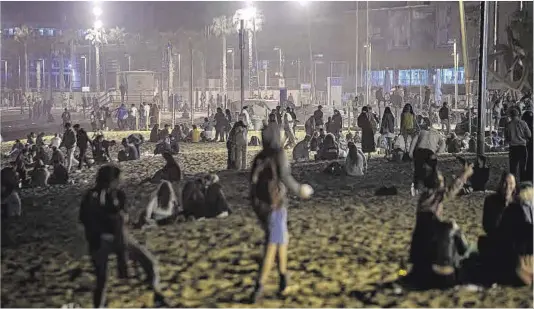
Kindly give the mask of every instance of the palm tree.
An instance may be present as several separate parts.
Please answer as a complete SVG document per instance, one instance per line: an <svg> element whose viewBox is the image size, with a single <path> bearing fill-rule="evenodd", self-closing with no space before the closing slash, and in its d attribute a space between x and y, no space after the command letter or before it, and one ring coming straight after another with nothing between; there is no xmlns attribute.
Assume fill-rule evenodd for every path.
<svg viewBox="0 0 534 309"><path fill-rule="evenodd" d="M24 87L23 91L25 94L27 90L28 92L29 86L29 80L28 59L27 46L29 41L31 37L31 33L29 28L25 25L20 26L22 27L16 27L15 30L15 40L23 45L24 51L24 74L25 78L24 83Z"/></svg>
<svg viewBox="0 0 534 309"><path fill-rule="evenodd" d="M96 92L100 93L100 76L101 72L100 59L100 48L102 45L107 43L107 37L106 33L104 29L97 29L91 28L86 31L85 39L91 42L91 44L95 46L95 54L96 76Z"/></svg>
<svg viewBox="0 0 534 309"><path fill-rule="evenodd" d="M227 98L227 50L226 37L234 32L235 28L232 19L224 15L214 18L211 26L211 30L214 35L222 38L223 47L222 62L222 85L223 97Z"/></svg>
<svg viewBox="0 0 534 309"><path fill-rule="evenodd" d="M116 27L109 29L107 36L108 42L108 43L115 44L116 50L116 59L118 67L118 71L121 71L121 65L120 67L121 59L121 47L125 45L126 39L127 36L124 28Z"/></svg>

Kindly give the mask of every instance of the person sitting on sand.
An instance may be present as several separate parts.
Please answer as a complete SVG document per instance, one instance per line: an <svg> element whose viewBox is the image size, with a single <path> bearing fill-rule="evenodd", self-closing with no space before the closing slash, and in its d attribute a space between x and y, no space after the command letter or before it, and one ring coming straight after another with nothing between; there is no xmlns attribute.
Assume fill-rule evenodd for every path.
<svg viewBox="0 0 534 309"><path fill-rule="evenodd" d="M311 139L311 135L306 135L306 137L301 141L296 144L293 150L293 159L295 162L308 161L309 159L309 144Z"/></svg>
<svg viewBox="0 0 534 309"><path fill-rule="evenodd" d="M174 183L180 182L182 175L180 167L170 152L164 152L162 155L166 162L165 166L162 169L158 170L150 180L151 183L158 183L163 180L168 181Z"/></svg>
<svg viewBox="0 0 534 309"><path fill-rule="evenodd" d="M178 142L183 140L182 128L181 128L179 124L176 124L171 133L171 136Z"/></svg>
<svg viewBox="0 0 534 309"><path fill-rule="evenodd" d="M156 146L154 150L154 155L162 154L166 152L170 152L172 151L171 142L171 137L170 135L168 136L156 144Z"/></svg>
<svg viewBox="0 0 534 309"><path fill-rule="evenodd" d="M45 149L44 146L39 146L41 147L37 147L37 149L36 153L34 157L34 161L36 161L41 160L45 166L50 164L50 157L48 153Z"/></svg>
<svg viewBox="0 0 534 309"><path fill-rule="evenodd" d="M197 143L200 142L201 138L201 130L195 125L193 125L191 130L188 136L190 141L193 143Z"/></svg>
<svg viewBox="0 0 534 309"><path fill-rule="evenodd" d="M10 152L7 155L7 157L13 160L14 159L16 159L19 154L25 147L19 139L17 139L13 145Z"/></svg>
<svg viewBox="0 0 534 309"><path fill-rule="evenodd" d="M128 216L126 205L126 193L119 188L121 176L121 171L117 166L106 165L98 169L95 186L86 193L82 199L79 216L79 220L84 227L86 240L88 244L89 253L93 261L94 273L96 277L96 285L93 296L93 308L100 308L106 306L105 292L107 277L108 256L114 252L117 256L117 263L119 278L128 278L127 257L141 265L146 275L146 279L154 293L154 306L159 307L169 307L165 302L159 288L159 278L155 258L126 231L126 225Z"/></svg>
<svg viewBox="0 0 534 309"><path fill-rule="evenodd" d="M533 277L532 268L533 260L533 207L532 203L533 199L532 183L528 182L524 182L519 184L519 193L515 201L506 207L503 212L497 230L500 240L498 247L499 257L497 274L498 278L496 278L499 283L515 285L532 285Z"/></svg>
<svg viewBox="0 0 534 309"><path fill-rule="evenodd" d="M409 277L416 285L427 288L444 288L456 285L456 272L459 268L461 260L468 256L468 245L457 224L453 221L446 221L441 218L443 203L452 200L458 193L465 183L473 173L473 164L466 164L462 175L456 178L454 182L450 187L446 188L443 176L435 165L426 165L425 169L429 170L424 180L424 188L418 200L415 228L412 237L410 249L410 260L413 266Z"/></svg>
<svg viewBox="0 0 534 309"><path fill-rule="evenodd" d="M170 135L170 126L167 124L165 124L163 129L159 131L158 136L158 141L160 141L166 138Z"/></svg>
<svg viewBox="0 0 534 309"><path fill-rule="evenodd" d="M232 213L219 181L219 177L215 174L211 173L203 177L202 181L204 186L205 208L206 213L202 217L209 218L222 218L226 217Z"/></svg>
<svg viewBox="0 0 534 309"><path fill-rule="evenodd" d="M317 152L319 148L319 132L315 131L317 132L314 132L310 140L309 147L309 151Z"/></svg>
<svg viewBox="0 0 534 309"><path fill-rule="evenodd" d="M51 138L50 144L49 146L50 148L55 147L59 148L60 145L62 140L59 133L55 133L53 138Z"/></svg>
<svg viewBox="0 0 534 309"><path fill-rule="evenodd" d="M206 117L205 119L204 117L204 122L201 127L203 131L202 130L201 134L202 141L211 141L214 139L215 135L213 123Z"/></svg>
<svg viewBox="0 0 534 309"><path fill-rule="evenodd" d="M37 136L36 141L35 143L37 147L40 147L45 146L44 138L45 134L44 132L40 132Z"/></svg>
<svg viewBox="0 0 534 309"><path fill-rule="evenodd" d="M139 155L141 154L140 147L144 142L144 137L143 135L138 133L135 133L128 136L127 139L129 143L134 145L136 148Z"/></svg>
<svg viewBox="0 0 534 309"><path fill-rule="evenodd" d="M461 152L462 144L461 140L457 138L456 134L453 132L452 131L449 135L449 136L446 141L447 152L453 154Z"/></svg>
<svg viewBox="0 0 534 309"><path fill-rule="evenodd" d="M334 135L330 133L328 133L324 139L323 143L322 144L315 157L316 160L334 160L339 158L339 148L336 142L335 141Z"/></svg>
<svg viewBox="0 0 534 309"><path fill-rule="evenodd" d="M162 179L157 188L152 193L146 209L142 212L136 225L140 227L146 224L153 225L162 225L171 223L178 213L178 201L171 183Z"/></svg>
<svg viewBox="0 0 534 309"><path fill-rule="evenodd" d="M394 140L393 143L392 155L392 159L390 159L394 162L401 163L403 160L405 156L405 150L406 148L404 136L400 134L398 134Z"/></svg>
<svg viewBox="0 0 534 309"><path fill-rule="evenodd" d="M35 139L36 137L34 132L30 132L32 133L28 134L27 138L27 142L26 143L30 145L34 145L35 143Z"/></svg>
<svg viewBox="0 0 534 309"><path fill-rule="evenodd" d="M57 161L53 161L53 172L50 176L48 180L48 184L51 185L64 185L69 183L69 178L67 170L63 164L56 160Z"/></svg>
<svg viewBox="0 0 534 309"><path fill-rule="evenodd" d="M514 195L516 187L515 177L511 173L504 172L502 175L496 192L487 196L484 201L482 224L484 231L487 234L479 237L478 244L478 249L483 259L487 258L487 263L496 266L492 262L497 254L497 244L499 237L497 231L501 218L502 214L507 206L514 202Z"/></svg>
<svg viewBox="0 0 534 309"><path fill-rule="evenodd" d="M346 174L350 176L363 176L367 169L367 161L365 156L363 152L359 149L357 147L354 142L349 142L348 147L349 151L345 161L345 165L344 166Z"/></svg>
<svg viewBox="0 0 534 309"><path fill-rule="evenodd" d="M159 140L159 124L155 124L152 129L150 135L149 141L153 143L157 143Z"/></svg>
<svg viewBox="0 0 534 309"><path fill-rule="evenodd" d="M34 168L31 172L31 185L34 187L45 187L48 185L48 181L50 174L44 164L41 160L37 160L36 162L35 160Z"/></svg>
<svg viewBox="0 0 534 309"><path fill-rule="evenodd" d="M110 148L116 145L116 142L113 140L109 141L104 139L104 135L100 134L98 135L97 135L93 142L93 157L96 163L97 162L111 162L112 160L109 151Z"/></svg>
<svg viewBox="0 0 534 309"><path fill-rule="evenodd" d="M128 142L126 138L124 138L121 143L124 148L123 150L119 151L118 156L118 161L121 162L125 161L138 160L139 158L139 154L137 151L136 147L132 144Z"/></svg>
<svg viewBox="0 0 534 309"><path fill-rule="evenodd" d="M288 241L287 218L287 199L286 195L287 189L293 193L304 199L309 199L314 192L310 185L298 183L291 174L291 169L280 141L280 127L275 123L270 123L262 129L262 141L263 149L255 157L252 166L250 184L250 197L253 209L256 214L265 233L265 249L263 259L251 301L255 304L263 295L264 287L267 281L270 270L276 256L278 256L279 276L280 276L279 293L285 293L288 284L287 269L287 251Z"/></svg>

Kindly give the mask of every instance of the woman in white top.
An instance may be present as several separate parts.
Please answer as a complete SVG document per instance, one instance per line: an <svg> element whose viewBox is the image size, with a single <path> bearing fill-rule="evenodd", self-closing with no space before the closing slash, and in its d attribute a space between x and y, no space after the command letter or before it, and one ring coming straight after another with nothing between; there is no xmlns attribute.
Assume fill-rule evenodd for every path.
<svg viewBox="0 0 534 309"><path fill-rule="evenodd" d="M365 156L361 149L358 149L353 142L349 142L348 147L349 151L345 161L345 170L348 176L363 176L367 169L367 161Z"/></svg>
<svg viewBox="0 0 534 309"><path fill-rule="evenodd" d="M171 183L163 179L154 192L151 195L149 202L145 211L141 214L137 225L141 226L148 222L150 225L170 223L177 213L177 207L178 201Z"/></svg>

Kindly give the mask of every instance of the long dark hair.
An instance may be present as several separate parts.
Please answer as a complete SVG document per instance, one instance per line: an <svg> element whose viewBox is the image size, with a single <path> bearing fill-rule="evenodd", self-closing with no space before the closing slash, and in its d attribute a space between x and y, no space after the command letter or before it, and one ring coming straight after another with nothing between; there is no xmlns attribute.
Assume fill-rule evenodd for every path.
<svg viewBox="0 0 534 309"><path fill-rule="evenodd" d="M98 189L105 189L110 187L111 183L119 178L121 174L121 171L119 167L112 165L104 165L98 170L96 178L96 183L95 188Z"/></svg>
<svg viewBox="0 0 534 309"><path fill-rule="evenodd" d="M389 107L385 107L383 115L390 114L392 114L390 107L388 106Z"/></svg>
<svg viewBox="0 0 534 309"><path fill-rule="evenodd" d="M358 150L356 144L352 142L349 142L348 145L348 155L352 162L356 162L358 159Z"/></svg>
<svg viewBox="0 0 534 309"><path fill-rule="evenodd" d="M412 114L414 114L413 108L411 104L409 103L407 103L403 108L403 112L407 112L406 111ZM406 110L407 109L409 110Z"/></svg>
<svg viewBox="0 0 534 309"><path fill-rule="evenodd" d="M171 153L167 151L165 151L162 155L163 158L165 159L167 167L168 166L178 166L178 165Z"/></svg>

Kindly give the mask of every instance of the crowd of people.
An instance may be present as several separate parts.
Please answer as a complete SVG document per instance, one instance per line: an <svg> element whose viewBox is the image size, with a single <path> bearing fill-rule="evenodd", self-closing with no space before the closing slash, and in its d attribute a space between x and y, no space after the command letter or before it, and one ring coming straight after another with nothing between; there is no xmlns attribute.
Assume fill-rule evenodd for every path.
<svg viewBox="0 0 534 309"><path fill-rule="evenodd" d="M447 287L466 282L532 285L532 111L526 111L521 120L519 109L511 108L505 128L504 143L509 146L510 172L503 174L498 190L485 198L483 224L486 235L480 237L477 250L468 244L459 226L441 216L443 204L466 192L465 187L484 190L490 174L483 156L474 164L461 160L465 170L448 187L437 165L437 154L446 150L458 141L433 128L430 121L415 114L411 105L406 104L398 117L387 106L380 120L370 107L363 106L356 121L360 134L343 133L343 118L338 110L325 120L321 105L305 122L306 137L299 142L295 136L297 118L293 109L279 107L271 112L261 131L261 142L257 137L247 138L252 125L247 105L243 108L234 122L230 111L219 108L199 126L176 125L172 130L165 124L162 130L155 122L148 141L156 144L155 154L161 154L166 164L146 181L158 185L150 196L145 210L134 220L129 220L126 193L119 187L122 172L119 166L106 163L115 161L110 157L110 148L116 145L115 141L106 139L102 132L98 132L91 138L79 124L71 125L69 115L65 114L63 135L57 134L47 144L43 133L29 135L25 144L18 139L7 157L12 161L11 166L2 169L2 244L6 239L8 218L21 215L21 201L18 193L19 187L70 184L69 175L74 166L90 168L93 164L102 164L97 173L95 185L82 198L79 219L84 228L96 278L93 306L104 307L108 256L116 254L120 279L129 277L127 259L133 260L144 269L157 306L169 306L161 292L156 260L128 231L128 227L145 229L178 222L182 218L206 219L227 217L232 212L216 174L197 175L193 180L184 181L181 168L172 155L180 152L180 142L226 142L228 154L227 169L247 170L247 148L251 145L263 147L251 163L249 180L251 205L265 233L263 257L251 301L256 302L263 297L266 282L274 261L278 259L279 293L283 295L289 283L287 268L289 233L287 223L288 191L304 199L310 198L314 193L311 186L299 183L293 178L285 150L293 147L293 158L295 162L309 161L312 154L317 161L344 159L344 165L334 162L328 165L326 171L361 177L367 172L367 161L378 148L384 148L386 158L395 161L413 161L414 168L410 194L418 197L415 226L411 241L410 260L414 267L404 281L428 288ZM123 148L118 152L117 162L140 160L145 139L142 134L132 134L120 141ZM151 113L145 114L145 105L137 109L134 105L128 111L123 103L116 113L124 128L141 123L148 125ZM85 155L90 148L93 155L91 160ZM54 167L51 175L47 166Z"/></svg>

